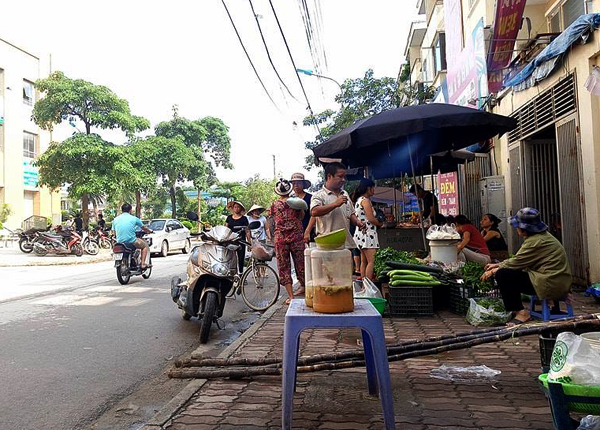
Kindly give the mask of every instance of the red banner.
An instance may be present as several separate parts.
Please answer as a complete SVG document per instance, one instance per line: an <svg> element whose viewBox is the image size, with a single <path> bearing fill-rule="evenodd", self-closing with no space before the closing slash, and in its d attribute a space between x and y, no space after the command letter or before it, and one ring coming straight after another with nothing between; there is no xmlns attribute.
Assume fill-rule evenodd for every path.
<svg viewBox="0 0 600 430"><path fill-rule="evenodd" d="M487 60L488 78L488 87L489 93L496 93L501 90L502 84L503 70L509 63L512 57L515 41L520 30L523 13L526 4L526 0L496 0L496 12L493 31Z"/></svg>

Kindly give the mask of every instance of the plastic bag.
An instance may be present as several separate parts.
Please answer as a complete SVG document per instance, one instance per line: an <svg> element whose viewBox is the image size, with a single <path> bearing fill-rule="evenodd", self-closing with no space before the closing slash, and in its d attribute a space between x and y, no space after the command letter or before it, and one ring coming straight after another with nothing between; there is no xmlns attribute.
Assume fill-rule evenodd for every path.
<svg viewBox="0 0 600 430"><path fill-rule="evenodd" d="M470 305L467 314L466 319L468 323L474 326L492 326L505 324L511 319L511 312L507 312L499 299L477 299L469 298Z"/></svg>
<svg viewBox="0 0 600 430"><path fill-rule="evenodd" d="M585 417L580 421L580 424L576 430L600 430L600 416L597 416L589 415Z"/></svg>
<svg viewBox="0 0 600 430"><path fill-rule="evenodd" d="M430 226L426 234L426 238L429 240L459 240L461 235L457 232L454 224L450 225L441 225L443 226L434 225Z"/></svg>
<svg viewBox="0 0 600 430"><path fill-rule="evenodd" d="M252 250L251 248L252 257L258 260L263 261L271 261L274 255L274 247L260 241L254 238L252 241Z"/></svg>
<svg viewBox="0 0 600 430"><path fill-rule="evenodd" d="M582 385L600 385L600 353L593 349L585 339L571 332L562 332L557 337L551 360L548 380Z"/></svg>
<svg viewBox="0 0 600 430"><path fill-rule="evenodd" d="M439 368L430 370L430 376L434 378L439 379L457 382L470 383L488 382L493 379L498 375L501 374L500 370L492 369L484 365L465 367L441 365Z"/></svg>
<svg viewBox="0 0 600 430"><path fill-rule="evenodd" d="M383 298L382 294L375 284L368 278L364 278L362 282L362 289L358 291L355 291L354 296L356 298Z"/></svg>

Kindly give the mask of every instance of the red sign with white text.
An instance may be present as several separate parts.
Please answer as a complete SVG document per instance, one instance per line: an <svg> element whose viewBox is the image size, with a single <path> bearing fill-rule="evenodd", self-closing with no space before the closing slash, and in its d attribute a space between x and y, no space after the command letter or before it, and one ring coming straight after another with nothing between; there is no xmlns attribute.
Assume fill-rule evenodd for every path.
<svg viewBox="0 0 600 430"><path fill-rule="evenodd" d="M450 173L442 173L438 174L439 193L439 197L438 201L440 213L445 216L451 215L455 216L459 214L458 207L458 201L457 172L452 172Z"/></svg>
<svg viewBox="0 0 600 430"><path fill-rule="evenodd" d="M526 4L526 0L497 0L496 12L492 37L487 59L488 89L489 93L497 93L502 87L503 69L508 65L511 60L517 36L521 27L521 23L524 10Z"/></svg>

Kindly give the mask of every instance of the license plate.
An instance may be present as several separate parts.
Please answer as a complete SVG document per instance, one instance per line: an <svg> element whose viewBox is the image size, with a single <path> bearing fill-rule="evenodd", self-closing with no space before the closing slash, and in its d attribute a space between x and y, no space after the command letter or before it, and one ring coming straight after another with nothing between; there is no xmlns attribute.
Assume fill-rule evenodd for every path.
<svg viewBox="0 0 600 430"><path fill-rule="evenodd" d="M116 253L118 254L113 254L113 260L116 261L122 260L123 256L123 254L121 253Z"/></svg>

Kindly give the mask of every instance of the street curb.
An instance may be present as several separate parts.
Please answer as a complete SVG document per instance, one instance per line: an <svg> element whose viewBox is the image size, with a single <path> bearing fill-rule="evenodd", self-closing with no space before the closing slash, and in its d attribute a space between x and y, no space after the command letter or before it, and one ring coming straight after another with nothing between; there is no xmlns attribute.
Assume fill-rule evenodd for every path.
<svg viewBox="0 0 600 430"><path fill-rule="evenodd" d="M140 430L155 430L162 429L176 414L203 386L208 381L205 379L194 379L185 387L170 401L157 412ZM240 348L267 322L274 313L282 307L288 295L284 295L270 308L248 329L218 355L217 358L229 358ZM198 348L190 355L193 357L199 357Z"/></svg>
<svg viewBox="0 0 600 430"><path fill-rule="evenodd" d="M0 267L37 267L60 266L70 266L77 265L90 264L109 261L113 258L109 253L108 255L104 255L93 260L71 261L63 262L65 261L52 261L52 260L40 262L33 262L26 264L14 264L0 263Z"/></svg>

